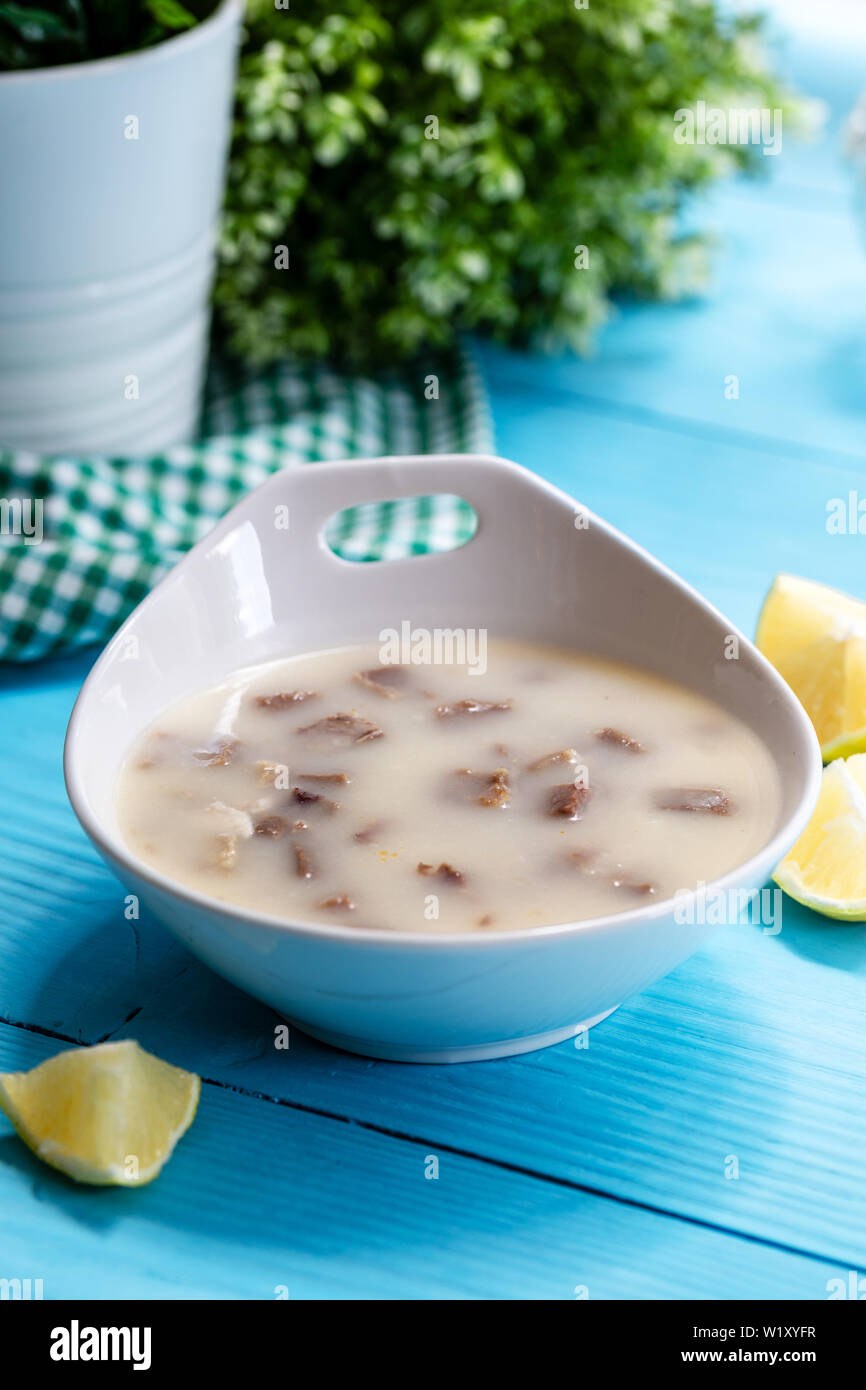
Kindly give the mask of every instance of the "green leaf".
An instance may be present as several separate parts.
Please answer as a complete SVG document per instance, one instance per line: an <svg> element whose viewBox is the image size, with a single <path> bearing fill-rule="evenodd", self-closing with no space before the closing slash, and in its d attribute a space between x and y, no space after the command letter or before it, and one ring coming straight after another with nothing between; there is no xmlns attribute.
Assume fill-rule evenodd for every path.
<svg viewBox="0 0 866 1390"><path fill-rule="evenodd" d="M145 0L147 10L158 23L172 30L179 30L194 27L198 21L195 16L177 0Z"/></svg>

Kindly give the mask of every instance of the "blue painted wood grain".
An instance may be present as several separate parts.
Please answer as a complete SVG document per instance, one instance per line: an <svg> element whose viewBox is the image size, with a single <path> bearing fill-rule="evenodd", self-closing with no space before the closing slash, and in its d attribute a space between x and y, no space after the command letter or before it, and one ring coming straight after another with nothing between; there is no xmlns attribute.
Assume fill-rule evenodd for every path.
<svg viewBox="0 0 866 1390"><path fill-rule="evenodd" d="M575 1299L644 1298L664 1290L670 1298L700 1297L711 1278L715 1297L758 1298L782 1287L790 1298L818 1299L845 1270L829 1262L781 1250L484 1163L467 1156L205 1085L196 1121L158 1182L137 1191L97 1191L79 1188L34 1160L14 1137L0 1135L3 1194L3 1263L13 1277L43 1279L45 1297L186 1297L274 1299L285 1288L290 1298L434 1298L438 1297ZM57 1048L49 1040L0 1026L0 1068L32 1066ZM426 1179L430 1156L438 1158L438 1178Z"/></svg>
<svg viewBox="0 0 866 1390"><path fill-rule="evenodd" d="M10 1134L0 1135L0 1277L43 1277L47 1295L272 1298L280 1285L296 1297L571 1297L581 1284L595 1297L826 1297L827 1280L866 1266L866 1116L866 926L836 927L787 902L779 936L735 928L593 1031L586 1052L567 1045L524 1057L452 1068L399 1066L346 1056L294 1034L288 1053L273 1049L274 1015L204 969L152 921L126 922L121 887L91 850L65 802L59 762L65 720L92 653L0 676L0 1068L25 1068L66 1044L128 1035L206 1077L200 1116L159 1181L145 1192L82 1192L37 1163ZM833 106L826 136L811 146L786 145L767 183L740 183L719 193L700 215L725 238L707 299L677 308L629 305L606 330L594 360L540 360L483 348L501 451L540 471L641 541L749 630L774 571L787 568L866 595L865 537L827 534L827 500L866 486L866 263L838 141L843 114L866 75L866 35L838 35L812 6L794 6L785 58L794 77ZM424 1180L425 1155L439 1155L440 1179ZM739 375L740 399L724 399L724 377Z"/></svg>

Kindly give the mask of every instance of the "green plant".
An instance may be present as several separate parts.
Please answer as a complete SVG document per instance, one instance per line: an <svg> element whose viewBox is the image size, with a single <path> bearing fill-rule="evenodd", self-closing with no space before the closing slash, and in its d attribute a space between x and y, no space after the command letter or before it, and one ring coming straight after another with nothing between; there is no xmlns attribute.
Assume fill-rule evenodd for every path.
<svg viewBox="0 0 866 1390"><path fill-rule="evenodd" d="M147 0L45 0L35 6L0 1L0 70L30 69L102 58L148 47L200 22L216 8L217 0Z"/></svg>
<svg viewBox="0 0 866 1390"><path fill-rule="evenodd" d="M395 360L449 342L457 330L474 329L511 343L585 348L618 289L671 298L695 286L699 243L677 230L683 195L735 167L762 160L748 147L676 143L673 112L700 99L724 106L782 107L782 94L761 59L757 18L723 18L714 0L590 0L586 9L562 0L300 0L285 9L268 0L249 0L215 302L232 348L251 361L287 353L360 363ZM588 268L574 268L578 245L587 246Z"/></svg>

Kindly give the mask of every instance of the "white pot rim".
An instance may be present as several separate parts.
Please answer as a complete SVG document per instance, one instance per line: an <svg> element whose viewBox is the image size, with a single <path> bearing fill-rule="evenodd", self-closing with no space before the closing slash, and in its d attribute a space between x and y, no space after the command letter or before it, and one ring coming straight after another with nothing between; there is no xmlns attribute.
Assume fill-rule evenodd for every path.
<svg viewBox="0 0 866 1390"><path fill-rule="evenodd" d="M19 83L70 80L77 77L85 78L93 72L101 73L133 64L154 63L169 60L180 52L209 41L239 20L244 10L244 0L220 0L214 11L203 21L188 29L143 49L96 59L39 68L0 72L0 85Z"/></svg>

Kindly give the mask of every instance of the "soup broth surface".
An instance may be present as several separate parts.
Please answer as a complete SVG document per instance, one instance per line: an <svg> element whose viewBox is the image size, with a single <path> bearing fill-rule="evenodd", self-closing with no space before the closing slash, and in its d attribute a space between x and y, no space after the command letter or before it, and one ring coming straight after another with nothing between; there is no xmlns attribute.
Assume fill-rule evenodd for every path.
<svg viewBox="0 0 866 1390"><path fill-rule="evenodd" d="M117 809L120 832L135 854L171 878L221 901L299 921L429 933L528 928L632 910L719 877L755 853L773 833L781 804L776 772L767 748L749 728L712 702L643 671L578 653L520 643L490 641L483 674L461 665L380 666L378 645L358 646L304 655L244 671L169 708L136 741L118 777Z"/></svg>

